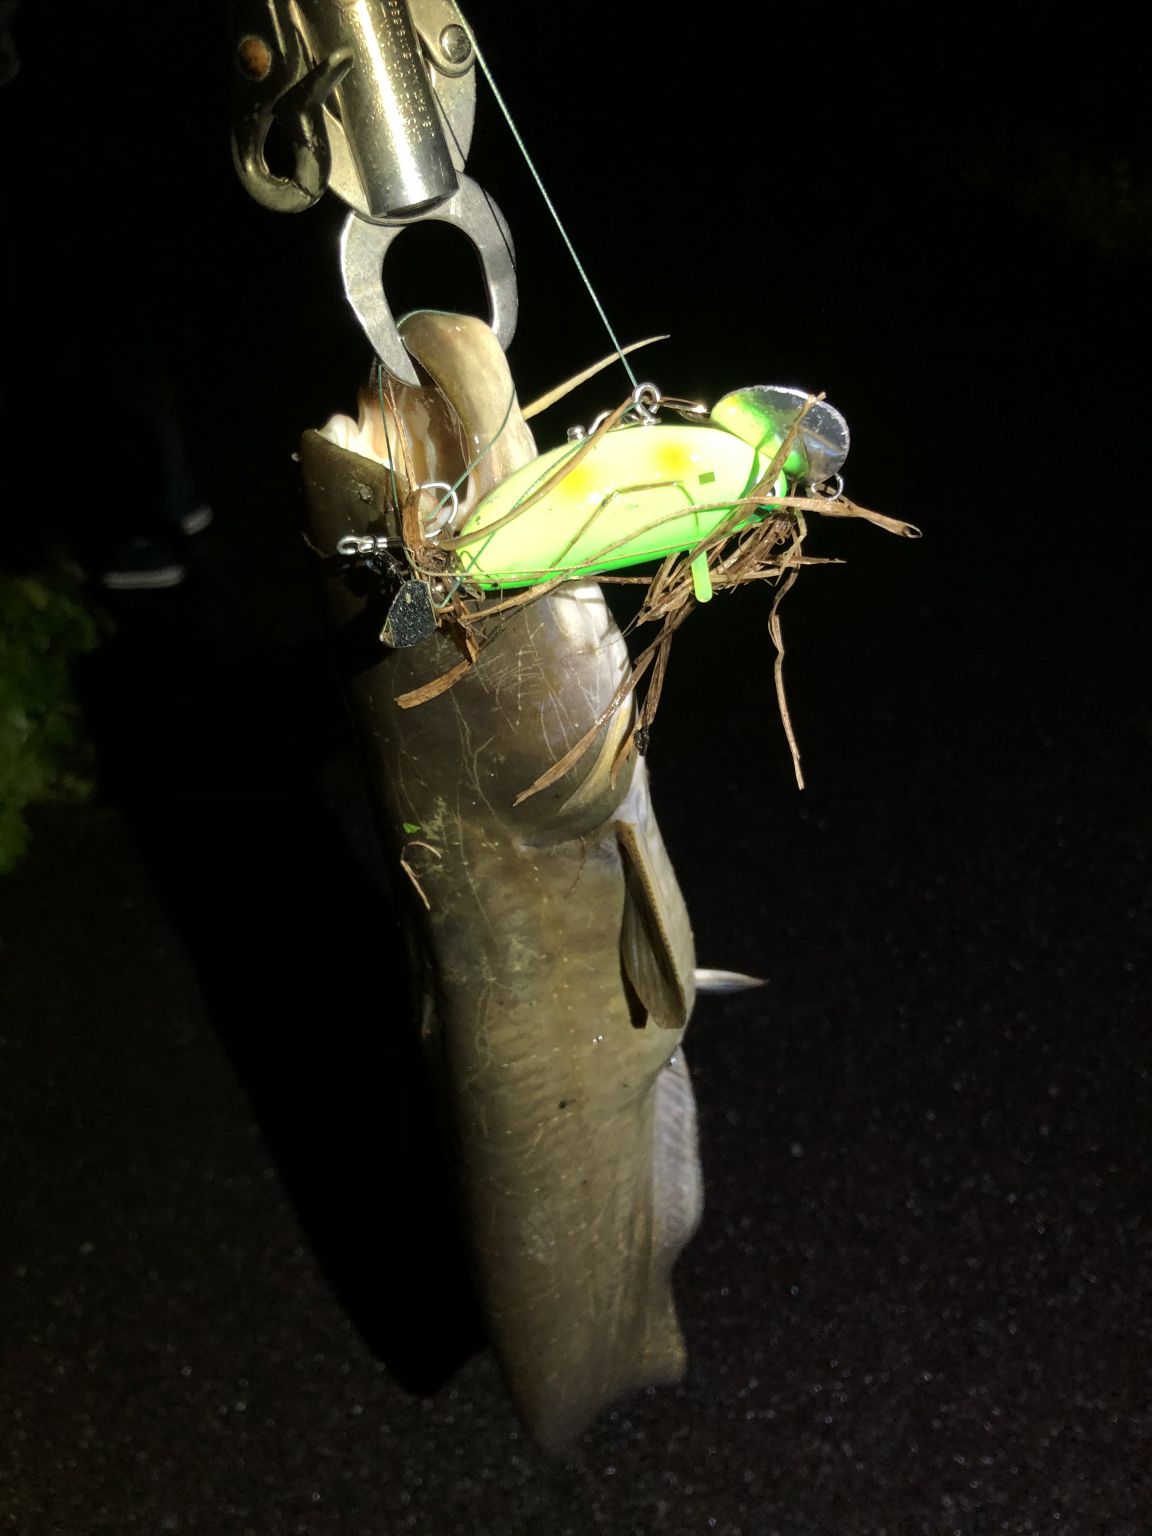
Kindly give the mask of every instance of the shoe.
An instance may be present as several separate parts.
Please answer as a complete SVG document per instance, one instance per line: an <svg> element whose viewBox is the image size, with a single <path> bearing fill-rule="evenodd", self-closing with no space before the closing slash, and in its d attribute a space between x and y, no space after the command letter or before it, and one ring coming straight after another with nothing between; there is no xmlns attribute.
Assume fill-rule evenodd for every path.
<svg viewBox="0 0 1152 1536"><path fill-rule="evenodd" d="M211 507L207 505L200 505L181 516L179 520L181 529L186 536L193 536L205 530L213 520L213 512Z"/></svg>
<svg viewBox="0 0 1152 1536"><path fill-rule="evenodd" d="M186 574L185 567L170 545L150 538L136 538L127 542L98 574L97 579L104 587L115 590L158 589L173 587L183 582Z"/></svg>

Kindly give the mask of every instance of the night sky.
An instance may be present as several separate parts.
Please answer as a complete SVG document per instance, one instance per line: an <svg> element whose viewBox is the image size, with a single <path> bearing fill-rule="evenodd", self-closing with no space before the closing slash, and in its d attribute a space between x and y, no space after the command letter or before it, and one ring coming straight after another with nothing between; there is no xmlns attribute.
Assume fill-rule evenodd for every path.
<svg viewBox="0 0 1152 1536"><path fill-rule="evenodd" d="M1148 557L1146 309L1152 227L1149 128L1132 45L1104 12L1063 36L961 13L774 11L743 3L722 12L475 5L467 13L621 339L672 332L641 364L666 392L709 400L748 382L787 382L826 392L852 424L847 494L924 530L920 542L841 522L813 526L809 549L847 563L806 571L782 607L789 697L808 784L798 792L774 699L767 593L744 590L695 615L677 638L649 755L657 813L693 918L700 964L767 975L762 992L699 1004L687 1037L700 1113L707 1214L676 1275L691 1368L684 1384L620 1403L563 1463L542 1462L519 1430L475 1321L404 1006L394 922L372 878L372 841L302 538L298 434L352 403L371 359L337 279L338 205L280 218L248 201L229 163L227 17L130 7L72 17L28 0L14 24L23 67L0 95L4 131L5 551L13 568L96 537L101 496L134 506L149 469L102 383L143 351L163 360L214 526L188 549L189 578L178 590L101 600L110 632L77 675L102 791L88 806L39 809L28 859L0 882L0 1528L25 1536L177 1531L224 1536L637 1532L739 1536L979 1536L988 1531L1148 1536L1151 1438ZM522 319L509 358L526 400L610 349L491 99L481 86L471 172L502 206L518 245ZM422 230L401 239L388 269L398 306L474 302L476 278L459 250ZM606 373L539 427L542 447L623 396L622 379Z"/></svg>

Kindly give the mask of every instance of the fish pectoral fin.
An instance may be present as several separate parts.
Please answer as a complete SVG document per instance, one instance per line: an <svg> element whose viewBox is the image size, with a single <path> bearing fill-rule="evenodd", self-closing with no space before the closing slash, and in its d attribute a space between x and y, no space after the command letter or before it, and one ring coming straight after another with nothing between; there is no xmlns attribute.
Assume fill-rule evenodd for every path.
<svg viewBox="0 0 1152 1536"><path fill-rule="evenodd" d="M677 1030L685 1026L695 998L694 946L687 911L652 813L645 779L641 775L620 810L638 812L634 817L614 823L625 873L625 898L621 934L622 967L645 1017L636 1021L642 1025L651 1019L660 1027Z"/></svg>

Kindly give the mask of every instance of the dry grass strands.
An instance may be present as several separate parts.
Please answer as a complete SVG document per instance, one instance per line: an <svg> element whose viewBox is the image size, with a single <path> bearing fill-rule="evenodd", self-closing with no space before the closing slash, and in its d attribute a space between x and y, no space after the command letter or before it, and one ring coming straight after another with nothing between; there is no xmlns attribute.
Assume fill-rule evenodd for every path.
<svg viewBox="0 0 1152 1536"><path fill-rule="evenodd" d="M556 783L588 751L607 720L632 696L637 699L633 720L615 757L614 773L637 744L643 751L659 704L673 636L698 605L692 567L703 562L712 591L726 591L755 580L777 583L767 627L776 652L774 671L777 704L799 787L804 788L799 751L788 708L783 674L784 649L779 610L804 565L841 563L832 558L805 556L806 515L864 520L900 537L918 538L921 532L913 524L861 507L842 495L777 496L774 488L810 407L823 396L810 396L758 484L737 502L697 508L700 512L726 510L726 516L708 537L686 553L668 555L653 575L623 575L594 569L636 537L672 519L666 517L605 546L580 564L520 575L537 583L494 600L474 590L453 566L450 552L464 547L532 510L623 418L634 402L624 401L516 507L478 533L468 533L468 518L455 535L430 542L423 537L412 496L406 499L401 521L412 571L452 588L442 607L442 624L452 629L465 657L438 679L396 700L404 708L412 708L447 691L466 673L495 625L569 581L595 578L602 583L640 585L647 587L629 633L651 623L658 629L593 725L568 751L516 797L516 805ZM750 516L767 513L762 521L740 528ZM649 681L641 699L638 692L646 677Z"/></svg>
<svg viewBox="0 0 1152 1536"><path fill-rule="evenodd" d="M617 768L637 741L644 746L656 714L674 633L698 605L691 569L694 560L704 558L713 590L725 591L755 580L778 583L767 626L776 652L774 675L777 704L799 787L804 787L799 750L788 707L784 676L784 648L779 608L803 566L840 563L831 557L809 557L802 552L808 529L803 514L862 519L903 537L919 537L919 530L910 524L858 506L846 498L788 497L772 499L774 514L761 523L733 532L731 526L765 503L752 497L746 498L711 538L689 553L667 557L652 576L600 574L596 578L604 583L641 584L647 588L629 633L648 623L658 625L658 633L637 657L631 671L593 726L563 757L516 797L518 804L554 784L587 752L607 719L631 694L638 698L633 724L623 739L616 760ZM483 631L487 624L583 574L573 568L548 581L492 603L462 604L459 619L463 627ZM608 547L587 563L594 564L611 552ZM642 698L639 690L650 670L652 674Z"/></svg>

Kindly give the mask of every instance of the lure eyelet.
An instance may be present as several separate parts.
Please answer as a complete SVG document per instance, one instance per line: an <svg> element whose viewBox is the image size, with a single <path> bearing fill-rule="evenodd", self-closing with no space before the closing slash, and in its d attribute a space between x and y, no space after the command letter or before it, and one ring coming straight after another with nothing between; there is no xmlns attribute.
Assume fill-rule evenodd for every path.
<svg viewBox="0 0 1152 1536"><path fill-rule="evenodd" d="M663 399L661 392L657 386L649 381L636 386L632 394L632 405L629 415L644 425L651 425L656 422L657 414Z"/></svg>
<svg viewBox="0 0 1152 1536"><path fill-rule="evenodd" d="M459 498L456 488L447 482L427 482L415 487L416 491L440 491L446 493L423 525L424 536L431 541L448 527L453 525L459 510Z"/></svg>
<svg viewBox="0 0 1152 1536"><path fill-rule="evenodd" d="M840 497L843 493L843 480L841 474L837 473L819 484L806 486L807 494L831 501Z"/></svg>

